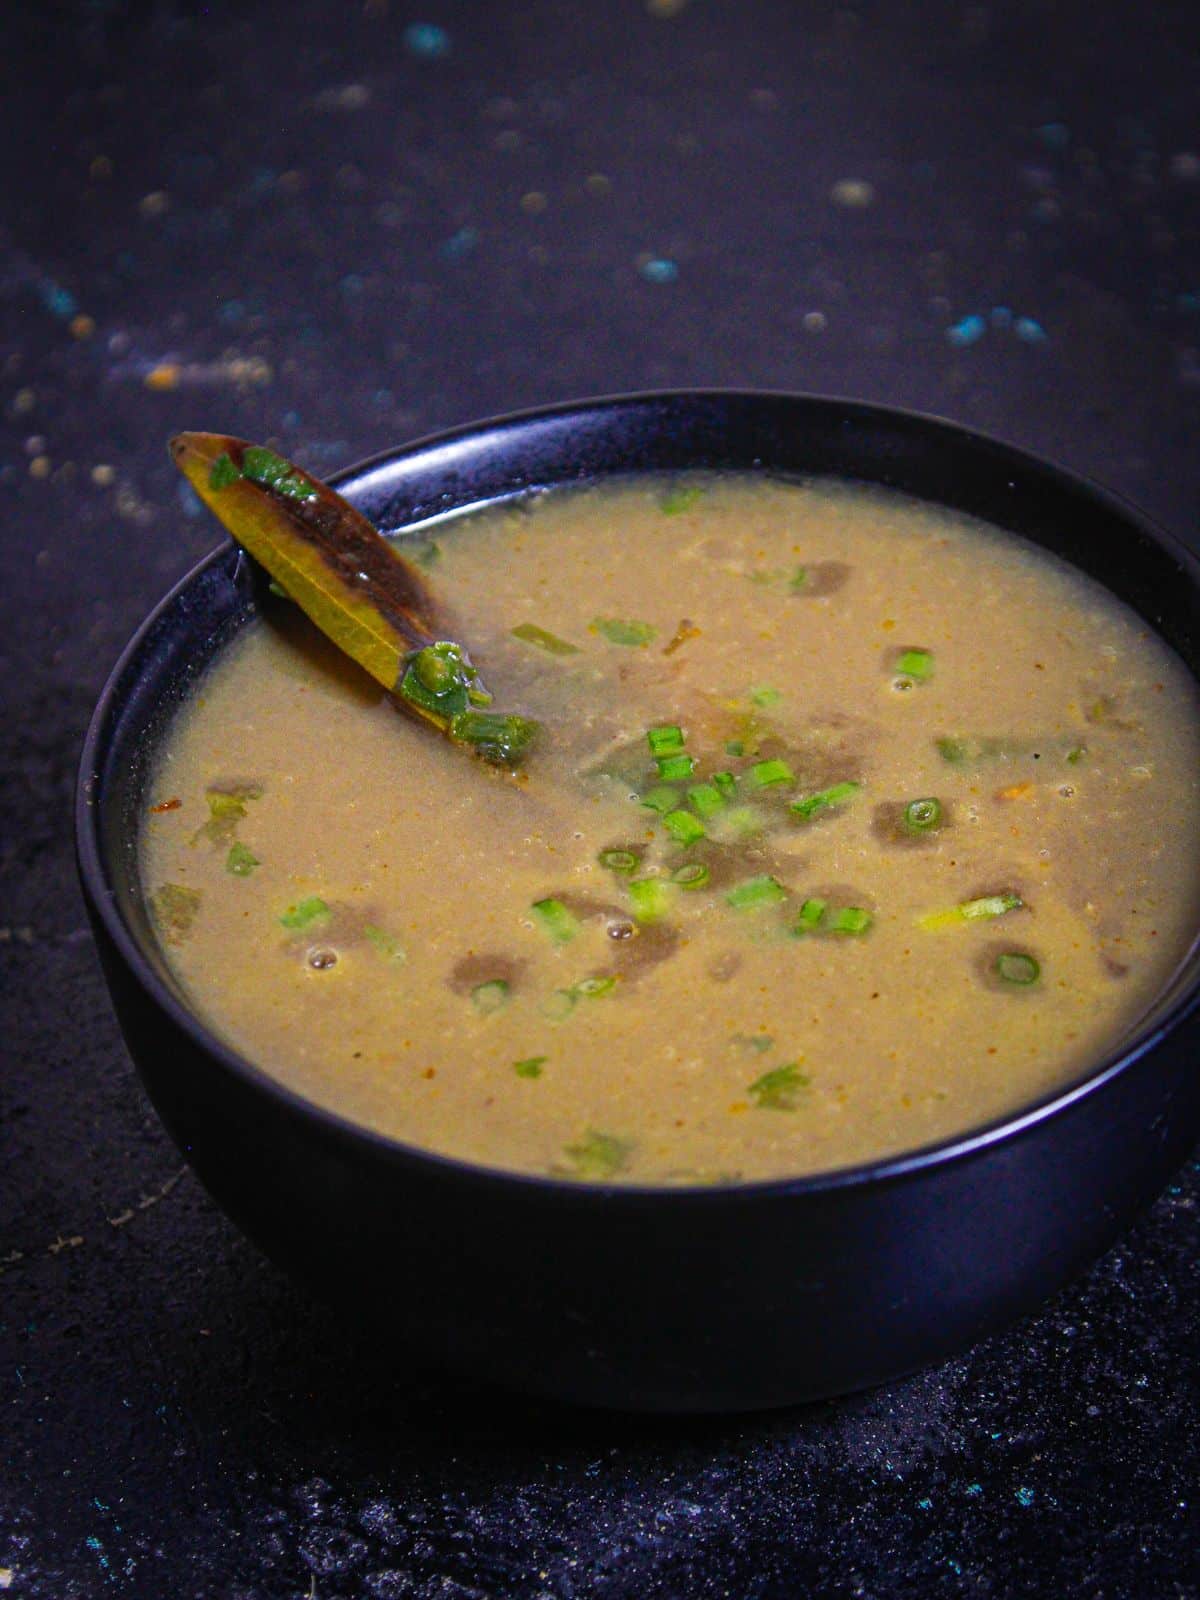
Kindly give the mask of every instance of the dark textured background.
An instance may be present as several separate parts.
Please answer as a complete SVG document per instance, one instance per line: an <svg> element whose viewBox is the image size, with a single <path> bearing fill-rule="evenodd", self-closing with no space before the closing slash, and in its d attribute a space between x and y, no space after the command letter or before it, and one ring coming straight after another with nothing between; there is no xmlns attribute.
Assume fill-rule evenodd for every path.
<svg viewBox="0 0 1200 1600"><path fill-rule="evenodd" d="M1200 1317L1194 1163L1121 1245L1041 1315L945 1366L888 1389L811 1409L723 1421L647 1421L561 1412L421 1373L302 1297L237 1236L180 1166L137 1086L107 1005L74 882L68 821L73 771L89 708L120 646L162 590L216 540L164 457L167 433L191 425L268 438L319 472L422 432L501 410L600 391L699 384L809 388L929 409L984 428L1104 479L1195 543L1200 470L1200 18L1194 5L773 3L769 0L546 0L487 6L454 0L13 4L0 22L4 130L0 167L0 514L2 522L0 909L4 1063L0 1102L0 1590L16 1596L310 1597L1035 1596L1183 1600L1200 1594L1196 1499Z"/></svg>

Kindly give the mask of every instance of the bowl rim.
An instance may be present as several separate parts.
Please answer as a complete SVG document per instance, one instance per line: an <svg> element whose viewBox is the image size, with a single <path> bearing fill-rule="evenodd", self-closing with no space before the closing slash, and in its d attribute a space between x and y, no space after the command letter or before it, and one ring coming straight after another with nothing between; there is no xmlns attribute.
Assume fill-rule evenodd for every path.
<svg viewBox="0 0 1200 1600"><path fill-rule="evenodd" d="M1200 1009L1200 969L1147 1032L1137 1023L1086 1072L1014 1110L954 1135L879 1158L812 1172L715 1184L589 1181L492 1165L424 1148L361 1123L292 1089L223 1040L159 975L118 908L101 842L98 794L105 751L122 715L127 677L146 641L189 589L210 569L239 558L228 537L178 579L139 624L105 679L83 742L75 790L74 818L77 865L85 899L137 984L212 1064L343 1142L369 1145L378 1156L472 1184L500 1184L608 1205L650 1199L674 1205L717 1204L722 1197L745 1199L813 1195L891 1183L956 1164L1017 1140L1098 1093L1137 1064ZM356 497L376 471L472 438L573 413L615 411L649 403L744 402L800 402L876 423L904 423L941 436L948 445L993 451L1039 472L1133 527L1177 562L1193 589L1200 595L1200 558L1175 535L1159 526L1140 508L1095 480L996 436L929 412L828 394L765 388L704 387L631 391L583 397L503 413L435 431L373 453L331 473L327 481ZM1167 992L1200 949L1200 930L1161 990Z"/></svg>

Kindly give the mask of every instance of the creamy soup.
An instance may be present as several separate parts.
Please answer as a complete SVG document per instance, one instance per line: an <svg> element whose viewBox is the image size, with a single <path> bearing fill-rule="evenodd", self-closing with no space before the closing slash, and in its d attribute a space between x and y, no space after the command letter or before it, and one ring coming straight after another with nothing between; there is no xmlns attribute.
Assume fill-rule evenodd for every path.
<svg viewBox="0 0 1200 1600"><path fill-rule="evenodd" d="M403 1141L488 1165L595 1180L707 1183L816 1172L912 1149L983 1124L1076 1078L1134 1027L1186 953L1196 929L1200 772L1196 684L1151 629L1098 586L1030 545L960 516L874 489L737 476L649 479L539 495L426 528L419 552L448 618L503 704L540 719L542 739L520 775L494 770L410 719L282 600L224 650L171 730L156 770L142 844L142 874L169 962L200 1015L230 1045L302 1095Z"/></svg>

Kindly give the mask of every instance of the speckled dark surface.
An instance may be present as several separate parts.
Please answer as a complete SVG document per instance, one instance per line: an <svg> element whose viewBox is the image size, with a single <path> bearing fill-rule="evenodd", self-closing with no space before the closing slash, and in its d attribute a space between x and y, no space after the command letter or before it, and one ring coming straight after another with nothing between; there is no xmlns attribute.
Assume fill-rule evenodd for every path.
<svg viewBox="0 0 1200 1600"><path fill-rule="evenodd" d="M95 3L6 10L0 273L0 685L0 928L4 1052L0 1109L0 1590L14 1596L285 1597L999 1596L1192 1597L1200 1594L1197 1501L1200 1315L1194 1162L1123 1243L1036 1319L942 1367L880 1392L775 1415L694 1423L558 1412L415 1370L300 1295L238 1237L185 1172L140 1093L111 1017L74 883L69 823L73 769L89 708L118 650L152 601L215 540L173 477L162 443L180 425L271 438L318 472L445 424L582 393L699 384L809 388L916 406L980 426L1104 479L1195 543L1200 476L1200 18L1193 5L872 5L654 0L474 5L459 1Z"/></svg>

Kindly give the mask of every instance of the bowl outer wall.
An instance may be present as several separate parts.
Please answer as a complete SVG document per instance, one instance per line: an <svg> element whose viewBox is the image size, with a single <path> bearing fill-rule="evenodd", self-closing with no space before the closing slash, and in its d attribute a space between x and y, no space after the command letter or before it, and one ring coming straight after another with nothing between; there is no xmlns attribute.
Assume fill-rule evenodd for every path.
<svg viewBox="0 0 1200 1600"><path fill-rule="evenodd" d="M179 686L251 601L247 566L227 548L195 569L144 627L113 675L88 737L78 806L81 874L107 978L131 1052L164 1121L215 1198L265 1250L327 1297L356 1308L439 1362L520 1388L586 1403L650 1409L725 1410L826 1396L882 1380L947 1354L1031 1308L1098 1253L1171 1174L1200 1128L1195 975L1150 1038L1080 1086L977 1136L857 1172L709 1191L580 1186L478 1169L380 1139L302 1101L211 1039L180 1003L151 940L127 842L166 684ZM343 476L342 487L386 529L527 487L624 470L732 466L861 477L943 501L1046 542L1128 598L1196 668L1200 593L1194 563L1128 508L1042 462L935 420L842 402L767 395L640 396L502 419L381 457Z"/></svg>

